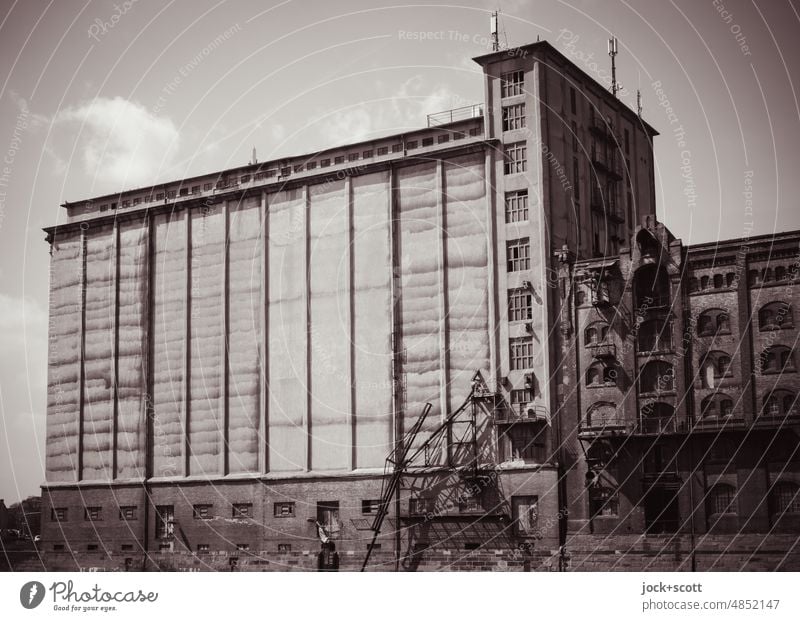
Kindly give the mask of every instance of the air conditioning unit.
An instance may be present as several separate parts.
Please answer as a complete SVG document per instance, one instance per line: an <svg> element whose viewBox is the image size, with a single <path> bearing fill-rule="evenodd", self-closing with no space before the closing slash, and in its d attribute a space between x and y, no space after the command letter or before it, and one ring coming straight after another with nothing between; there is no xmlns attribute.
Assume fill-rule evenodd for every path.
<svg viewBox="0 0 800 621"><path fill-rule="evenodd" d="M531 282L527 280L523 280L522 283L522 288L527 289L531 289Z"/></svg>

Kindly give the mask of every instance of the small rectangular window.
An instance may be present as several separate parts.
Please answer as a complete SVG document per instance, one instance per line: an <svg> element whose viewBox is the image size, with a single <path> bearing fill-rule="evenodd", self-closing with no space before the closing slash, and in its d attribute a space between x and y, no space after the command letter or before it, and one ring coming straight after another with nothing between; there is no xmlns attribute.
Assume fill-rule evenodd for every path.
<svg viewBox="0 0 800 621"><path fill-rule="evenodd" d="M373 515L379 512L380 506L380 499L370 499L368 500L362 500L361 507L362 514L369 515Z"/></svg>
<svg viewBox="0 0 800 621"><path fill-rule="evenodd" d="M406 145L408 150L418 149L418 141L414 140L412 141L408 141Z"/></svg>
<svg viewBox="0 0 800 621"><path fill-rule="evenodd" d="M520 370L531 369L533 366L533 342L531 337L514 337L509 339L510 359L510 366L511 370Z"/></svg>
<svg viewBox="0 0 800 621"><path fill-rule="evenodd" d="M512 272L521 271L530 269L530 250L528 238L520 238L522 239L511 240L507 242L507 271Z"/></svg>
<svg viewBox="0 0 800 621"><path fill-rule="evenodd" d="M510 395L511 405L522 405L530 403L533 399L533 389L512 389Z"/></svg>
<svg viewBox="0 0 800 621"><path fill-rule="evenodd" d="M422 147L426 147L434 145L433 144L433 137L426 137L428 138L423 138L422 143Z"/></svg>
<svg viewBox="0 0 800 621"><path fill-rule="evenodd" d="M102 520L102 507L85 507L85 521L98 521Z"/></svg>
<svg viewBox="0 0 800 621"><path fill-rule="evenodd" d="M53 547L53 551L64 551L65 547L64 548L64 544L54 544Z"/></svg>
<svg viewBox="0 0 800 621"><path fill-rule="evenodd" d="M328 167L331 165L331 161L329 158L325 158L320 161L320 167Z"/></svg>
<svg viewBox="0 0 800 621"><path fill-rule="evenodd" d="M67 519L68 512L67 508L51 508L51 521L66 521Z"/></svg>
<svg viewBox="0 0 800 621"><path fill-rule="evenodd" d="M100 211L102 212L108 210L108 204L101 204L100 207Z"/></svg>
<svg viewBox="0 0 800 621"><path fill-rule="evenodd" d="M476 137L480 135L481 133L481 128L479 127L474 127L469 129L469 135L472 137Z"/></svg>
<svg viewBox="0 0 800 621"><path fill-rule="evenodd" d="M528 193L526 189L521 191L509 192L505 193L505 209L506 223L523 222L528 220Z"/></svg>
<svg viewBox="0 0 800 621"><path fill-rule="evenodd" d="M172 544L170 543L160 543L159 546L159 551L168 551L172 550Z"/></svg>
<svg viewBox="0 0 800 621"><path fill-rule="evenodd" d="M401 143L397 143L392 145L391 149L393 153L401 152L402 150L402 145Z"/></svg>
<svg viewBox="0 0 800 621"><path fill-rule="evenodd" d="M339 501L321 501L317 503L317 521L328 537L332 539L336 539L340 536L341 527L339 505Z"/></svg>
<svg viewBox="0 0 800 621"><path fill-rule="evenodd" d="M275 502L274 505L274 516L282 518L289 517L293 517L295 514L295 502Z"/></svg>
<svg viewBox="0 0 800 621"><path fill-rule="evenodd" d="M156 193L156 200L159 201L164 200L165 194L162 192L158 192L160 193Z"/></svg>
<svg viewBox="0 0 800 621"><path fill-rule="evenodd" d="M141 198L139 197L137 197L133 199L133 204L134 206L140 204L141 202Z"/></svg>
<svg viewBox="0 0 800 621"><path fill-rule="evenodd" d="M503 131L508 131L520 129L526 127L525 110L525 104L514 104L516 105L504 106L503 109L503 115L502 119L503 127Z"/></svg>
<svg viewBox="0 0 800 621"><path fill-rule="evenodd" d="M409 498L409 513L412 515L423 515L429 512L432 504L431 499L420 497Z"/></svg>
<svg viewBox="0 0 800 621"><path fill-rule="evenodd" d="M97 551L98 549L98 545L96 544L88 544L87 547L87 551Z"/></svg>
<svg viewBox="0 0 800 621"><path fill-rule="evenodd" d="M353 161L357 161L359 158L359 154L357 153L350 153L352 154L348 154L348 161L352 162Z"/></svg>
<svg viewBox="0 0 800 621"><path fill-rule="evenodd" d="M440 144L447 143L449 140L449 135L447 134L442 134L438 136L438 143Z"/></svg>
<svg viewBox="0 0 800 621"><path fill-rule="evenodd" d="M362 158L365 159L372 158L373 156L373 151L371 150L365 150L362 154Z"/></svg>
<svg viewBox="0 0 800 621"><path fill-rule="evenodd" d="M515 534L518 536L527 537L536 536L538 533L538 496L512 496L512 518L514 525Z"/></svg>
<svg viewBox="0 0 800 621"><path fill-rule="evenodd" d="M574 120L571 123L572 145L573 151L577 152L579 147L578 130L577 125Z"/></svg>
<svg viewBox="0 0 800 621"><path fill-rule="evenodd" d="M310 162L309 161L306 165L306 170L311 170L316 169L317 165L318 164L314 161Z"/></svg>
<svg viewBox="0 0 800 621"><path fill-rule="evenodd" d="M277 173L277 169L271 169L266 171L266 177L268 178L272 178L276 177Z"/></svg>
<svg viewBox="0 0 800 621"><path fill-rule="evenodd" d="M304 168L303 164L295 164L293 168L294 172L297 173L301 172L305 169Z"/></svg>
<svg viewBox="0 0 800 621"><path fill-rule="evenodd" d="M112 210L116 210L117 208L117 204L116 202L112 202L110 205L110 207Z"/></svg>
<svg viewBox="0 0 800 621"><path fill-rule="evenodd" d="M501 97L504 98L523 94L524 73L520 70L501 74Z"/></svg>
<svg viewBox="0 0 800 621"><path fill-rule="evenodd" d="M278 552L281 553L287 553L291 552L291 544L284 543L282 544L278 544Z"/></svg>
<svg viewBox="0 0 800 621"><path fill-rule="evenodd" d="M249 551L250 549L250 545L245 543L237 543L236 546L237 551Z"/></svg>
<svg viewBox="0 0 800 621"><path fill-rule="evenodd" d="M129 551L133 550L133 545L131 544L122 544L121 546L121 550L124 551Z"/></svg>
<svg viewBox="0 0 800 621"><path fill-rule="evenodd" d="M384 146L382 147L378 147L377 151L377 155L379 156L383 156L388 154L388 147Z"/></svg>
<svg viewBox="0 0 800 621"><path fill-rule="evenodd" d="M197 552L201 554L209 553L210 549L210 548L209 544L198 544L197 547Z"/></svg>
<svg viewBox="0 0 800 621"><path fill-rule="evenodd" d="M208 191L212 190L213 184L211 183L204 183L203 185L203 189L204 191Z"/></svg>
<svg viewBox="0 0 800 621"><path fill-rule="evenodd" d="M266 178L266 171L263 171L255 173L254 177L254 181L258 181L262 180Z"/></svg>
<svg viewBox="0 0 800 621"><path fill-rule="evenodd" d="M630 139L629 130L626 128L624 128L624 148L626 153L628 153L630 149L630 145L629 143Z"/></svg>
<svg viewBox="0 0 800 621"><path fill-rule="evenodd" d="M193 506L193 519L211 519L212 504L197 504Z"/></svg>
<svg viewBox="0 0 800 621"><path fill-rule="evenodd" d="M237 503L232 505L232 517L237 518L241 518L252 517L252 509L253 505L250 503Z"/></svg>
<svg viewBox="0 0 800 621"><path fill-rule="evenodd" d="M120 520L124 520L133 521L137 519L137 506L121 506L119 512L119 516Z"/></svg>
<svg viewBox="0 0 800 621"><path fill-rule="evenodd" d="M196 185L191 187L191 194L199 194L201 190L201 189L200 185Z"/></svg>
<svg viewBox="0 0 800 621"><path fill-rule="evenodd" d="M291 175L291 167L283 167L281 168L280 169L280 175L284 177L287 176Z"/></svg>
<svg viewBox="0 0 800 621"><path fill-rule="evenodd" d="M336 165L344 163L345 159L343 155L339 155L341 156L335 156L334 160L334 164L336 164Z"/></svg>
<svg viewBox="0 0 800 621"><path fill-rule="evenodd" d="M169 190L167 193L167 197L170 199L174 199L176 196L176 190Z"/></svg>
<svg viewBox="0 0 800 621"><path fill-rule="evenodd" d="M510 322L519 321L529 321L532 317L532 297L530 289L512 289L508 291L508 319Z"/></svg>
<svg viewBox="0 0 800 621"><path fill-rule="evenodd" d="M179 191L179 195L182 196L187 196L189 193L189 189L187 188L181 188Z"/></svg>
<svg viewBox="0 0 800 621"><path fill-rule="evenodd" d="M526 154L526 143L521 141L505 145L504 154L504 174L511 174L523 172L527 171Z"/></svg>
<svg viewBox="0 0 800 621"><path fill-rule="evenodd" d="M130 206L130 200L123 200L122 203L122 207L125 208Z"/></svg>
<svg viewBox="0 0 800 621"><path fill-rule="evenodd" d="M249 174L244 174L246 175L242 175L240 181L242 183L247 183L251 181L251 175Z"/></svg>

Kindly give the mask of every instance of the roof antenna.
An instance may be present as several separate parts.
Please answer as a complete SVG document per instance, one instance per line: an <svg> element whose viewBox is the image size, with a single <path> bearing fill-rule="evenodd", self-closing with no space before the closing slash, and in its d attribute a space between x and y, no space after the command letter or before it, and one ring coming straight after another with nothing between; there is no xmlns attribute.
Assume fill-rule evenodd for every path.
<svg viewBox="0 0 800 621"><path fill-rule="evenodd" d="M490 20L490 29L492 45L492 51L495 52L499 51L498 21L498 11L494 11L491 15Z"/></svg>
<svg viewBox="0 0 800 621"><path fill-rule="evenodd" d="M255 145L252 150L252 160L250 163L250 165L254 165L258 163L257 158Z"/></svg>
<svg viewBox="0 0 800 621"><path fill-rule="evenodd" d="M642 107L641 90L637 88L637 113L639 118L641 119L642 115Z"/></svg>
<svg viewBox="0 0 800 621"><path fill-rule="evenodd" d="M608 41L608 54L611 58L611 67L612 71L611 84L611 90L614 97L617 97L618 85L616 78L616 71L615 58L618 52L617 49L617 38L613 36Z"/></svg>

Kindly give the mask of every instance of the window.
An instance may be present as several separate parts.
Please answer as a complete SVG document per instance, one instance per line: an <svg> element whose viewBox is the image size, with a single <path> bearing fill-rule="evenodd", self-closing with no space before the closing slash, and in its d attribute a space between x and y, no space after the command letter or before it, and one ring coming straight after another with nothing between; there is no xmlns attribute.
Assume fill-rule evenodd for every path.
<svg viewBox="0 0 800 621"><path fill-rule="evenodd" d="M106 204L101 204L100 207L100 211L102 212L107 210L108 209L108 205Z"/></svg>
<svg viewBox="0 0 800 621"><path fill-rule="evenodd" d="M339 510L339 501L321 501L317 503L317 521L324 532L330 539L338 539L341 528Z"/></svg>
<svg viewBox="0 0 800 621"><path fill-rule="evenodd" d="M314 161L310 161L312 162L307 162L306 166L306 170L311 170L316 169L317 165L318 164Z"/></svg>
<svg viewBox="0 0 800 621"><path fill-rule="evenodd" d="M571 122L572 144L573 151L577 152L579 147L578 130L577 125L574 120Z"/></svg>
<svg viewBox="0 0 800 621"><path fill-rule="evenodd" d="M160 543L159 546L159 551L165 552L167 551L171 551L172 549L172 543Z"/></svg>
<svg viewBox="0 0 800 621"><path fill-rule="evenodd" d="M102 521L102 507L85 507L85 521Z"/></svg>
<svg viewBox="0 0 800 621"><path fill-rule="evenodd" d="M428 147L433 145L433 137L422 138L422 147Z"/></svg>
<svg viewBox="0 0 800 621"><path fill-rule="evenodd" d="M194 504L193 507L193 519L209 519L212 517L211 514L212 504Z"/></svg>
<svg viewBox="0 0 800 621"><path fill-rule="evenodd" d="M336 165L344 163L344 156L335 156L334 159L334 164L336 164Z"/></svg>
<svg viewBox="0 0 800 621"><path fill-rule="evenodd" d="M790 305L785 302L780 301L770 303L763 306L759 312L759 329L763 331L768 330L775 330L783 328L793 328L792 311Z"/></svg>
<svg viewBox="0 0 800 621"><path fill-rule="evenodd" d="M511 174L523 172L527 170L526 155L526 144L521 141L505 145L504 150L504 174Z"/></svg>
<svg viewBox="0 0 800 621"><path fill-rule="evenodd" d="M768 348L761 355L762 373L777 373L794 372L795 368L792 350L785 346L779 345Z"/></svg>
<svg viewBox="0 0 800 621"><path fill-rule="evenodd" d="M98 549L98 544L88 544L87 547L87 551L97 551Z"/></svg>
<svg viewBox="0 0 800 621"><path fill-rule="evenodd" d="M573 196L576 201L580 201L580 188L579 169L579 165L578 158L574 156L573 161Z"/></svg>
<svg viewBox="0 0 800 621"><path fill-rule="evenodd" d="M293 166L293 169L294 173L298 173L303 171L305 169L304 168L303 164L297 164Z"/></svg>
<svg viewBox="0 0 800 621"><path fill-rule="evenodd" d="M139 197L137 197L133 199L133 205L135 206L140 204L141 202L141 198Z"/></svg>
<svg viewBox="0 0 800 621"><path fill-rule="evenodd" d="M121 550L124 551L129 551L133 550L133 545L131 544L122 544L121 546Z"/></svg>
<svg viewBox="0 0 800 621"><path fill-rule="evenodd" d="M528 388L524 389L513 389L510 393L510 402L512 406L520 406L528 404L532 401L534 396L532 388Z"/></svg>
<svg viewBox="0 0 800 621"><path fill-rule="evenodd" d="M161 539L172 538L174 531L174 506L171 505L167 506L156 506L156 519L155 532L156 538Z"/></svg>
<svg viewBox="0 0 800 621"><path fill-rule="evenodd" d="M724 352L716 351L710 351L703 358L700 365L701 375L701 383L704 388L714 388L720 379L731 375L730 365L731 361L730 356Z"/></svg>
<svg viewBox="0 0 800 621"><path fill-rule="evenodd" d="M586 376L586 382L587 386L616 386L617 372L613 364L609 364L601 362L596 362L588 368Z"/></svg>
<svg viewBox="0 0 800 621"><path fill-rule="evenodd" d="M167 193L167 198L172 199L174 199L176 196L176 190L169 190Z"/></svg>
<svg viewBox="0 0 800 621"><path fill-rule="evenodd" d="M198 544L197 546L197 550L198 554L205 554L209 552L210 550L209 544Z"/></svg>
<svg viewBox="0 0 800 621"><path fill-rule="evenodd" d="M278 552L281 553L287 553L291 552L291 544L284 543L282 544L278 544Z"/></svg>
<svg viewBox="0 0 800 621"><path fill-rule="evenodd" d="M460 513L468 513L483 512L483 505L481 495L482 488L479 486L475 486L468 484L459 490L458 499L458 509Z"/></svg>
<svg viewBox="0 0 800 621"><path fill-rule="evenodd" d="M711 336L717 334L730 334L730 320L727 312L721 309L710 309L705 311L698 317L697 329L699 336Z"/></svg>
<svg viewBox="0 0 800 621"><path fill-rule="evenodd" d="M212 183L204 183L203 185L203 189L204 191L208 191L212 190Z"/></svg>
<svg viewBox="0 0 800 621"><path fill-rule="evenodd" d="M590 514L592 518L601 517L610 517L618 515L618 495L610 488L600 485L594 485L589 488L589 496Z"/></svg>
<svg viewBox="0 0 800 621"><path fill-rule="evenodd" d="M585 345L592 345L597 344L606 341L609 327L605 322L597 322L587 327L584 333Z"/></svg>
<svg viewBox="0 0 800 621"><path fill-rule="evenodd" d="M383 156L388 154L388 147L384 146L382 147L378 147L377 151L377 155L379 156Z"/></svg>
<svg viewBox="0 0 800 621"><path fill-rule="evenodd" d="M53 547L53 551L64 551L65 547L64 548L64 544L54 544Z"/></svg>
<svg viewBox="0 0 800 621"><path fill-rule="evenodd" d="M505 219L506 223L521 222L528 220L528 193L526 189L521 191L509 192L505 193Z"/></svg>
<svg viewBox="0 0 800 621"><path fill-rule="evenodd" d="M668 363L664 361L650 361L643 366L639 379L641 393L653 393L673 390L674 380L674 374L672 366Z"/></svg>
<svg viewBox="0 0 800 621"><path fill-rule="evenodd" d="M137 520L137 506L121 506L119 510L119 519L122 520L132 521Z"/></svg>
<svg viewBox="0 0 800 621"><path fill-rule="evenodd" d="M422 497L413 497L409 499L409 513L412 515L423 515L433 508L433 501L430 499Z"/></svg>
<svg viewBox="0 0 800 621"><path fill-rule="evenodd" d="M367 515L373 515L378 513L381 504L379 499L371 499L367 500L361 500L361 510L362 514Z"/></svg>
<svg viewBox="0 0 800 621"><path fill-rule="evenodd" d="M418 147L418 141L414 140L412 141L408 141L406 144L407 149L410 150L417 149Z"/></svg>
<svg viewBox="0 0 800 621"><path fill-rule="evenodd" d="M523 94L524 75L522 71L515 71L513 72L505 73L501 75L501 97L504 98Z"/></svg>
<svg viewBox="0 0 800 621"><path fill-rule="evenodd" d="M236 550L239 551L243 551L245 552L250 550L250 545L245 543L237 543L236 546Z"/></svg>
<svg viewBox="0 0 800 621"><path fill-rule="evenodd" d="M438 136L438 144L448 143L449 139L449 135L447 134L442 134Z"/></svg>
<svg viewBox="0 0 800 621"><path fill-rule="evenodd" d="M525 112L525 104L517 104L503 107L502 126L504 131L508 131L520 129L526 127Z"/></svg>
<svg viewBox="0 0 800 621"><path fill-rule="evenodd" d="M514 531L517 536L526 537L535 536L538 532L538 496L512 496L512 517L514 524Z"/></svg>
<svg viewBox="0 0 800 621"><path fill-rule="evenodd" d="M280 175L283 177L290 176L291 174L291 167L287 166L285 167L280 168Z"/></svg>
<svg viewBox="0 0 800 621"><path fill-rule="evenodd" d="M724 284L723 275L721 274L716 274L713 278L714 288L717 289L722 288Z"/></svg>
<svg viewBox="0 0 800 621"><path fill-rule="evenodd" d="M51 521L66 521L67 519L68 512L67 508L51 508Z"/></svg>
<svg viewBox="0 0 800 621"><path fill-rule="evenodd" d="M733 412L733 400L725 394L712 394L704 399L701 404L701 416L704 418L711 418L718 415L723 418L732 416Z"/></svg>
<svg viewBox="0 0 800 621"><path fill-rule="evenodd" d="M701 290L705 290L709 288L710 279L709 276L705 275L700 278L700 286Z"/></svg>
<svg viewBox="0 0 800 621"><path fill-rule="evenodd" d="M521 370L533 368L533 342L531 337L514 337L509 339L510 355L510 366L511 370Z"/></svg>
<svg viewBox="0 0 800 621"><path fill-rule="evenodd" d="M708 495L707 503L709 515L733 514L737 513L735 501L736 499L736 490L732 485L720 483L713 486Z"/></svg>
<svg viewBox="0 0 800 621"><path fill-rule="evenodd" d="M727 287L731 287L735 285L736 277L734 273L730 272L725 275L725 283Z"/></svg>
<svg viewBox="0 0 800 621"><path fill-rule="evenodd" d="M328 167L331 165L331 161L330 158L325 158L320 161L320 167Z"/></svg>
<svg viewBox="0 0 800 621"><path fill-rule="evenodd" d="M617 406L612 402L601 401L592 405L587 412L586 419L586 426L593 429L602 429L608 427L617 427L625 425L624 414L621 410L617 411Z"/></svg>
<svg viewBox="0 0 800 621"><path fill-rule="evenodd" d="M274 517L286 518L287 517L293 517L295 514L295 502L275 502L274 505Z"/></svg>
<svg viewBox="0 0 800 621"><path fill-rule="evenodd" d="M782 481L775 484L770 493L771 507L773 516L778 518L784 515L800 515L800 486L792 482Z"/></svg>
<svg viewBox="0 0 800 621"><path fill-rule="evenodd" d="M199 194L201 189L200 185L196 185L191 187L191 194Z"/></svg>
<svg viewBox="0 0 800 621"><path fill-rule="evenodd" d="M522 239L512 240L507 242L507 272L513 272L530 269L530 259L529 238L520 238Z"/></svg>
<svg viewBox="0 0 800 621"><path fill-rule="evenodd" d="M788 390L778 389L773 391L764 397L762 415L772 417L780 417L793 416L797 414L796 403L796 398L794 394Z"/></svg>
<svg viewBox="0 0 800 621"><path fill-rule="evenodd" d="M348 154L348 161L352 162L353 161L357 161L359 158L359 154L357 153L350 153L352 154Z"/></svg>
<svg viewBox="0 0 800 621"><path fill-rule="evenodd" d="M624 139L624 148L627 154L630 150L630 146L629 142L630 138L629 130L625 127L623 131Z"/></svg>
<svg viewBox="0 0 800 621"><path fill-rule="evenodd" d="M363 159L368 159L373 157L373 150L369 149L371 150L367 150L363 151L362 156Z"/></svg>
<svg viewBox="0 0 800 621"><path fill-rule="evenodd" d="M237 503L232 505L232 517L237 518L243 518L252 517L252 509L253 505L250 503Z"/></svg>
<svg viewBox="0 0 800 621"><path fill-rule="evenodd" d="M402 145L401 143L397 143L392 145L391 149L392 153L397 153L402 151Z"/></svg>
<svg viewBox="0 0 800 621"><path fill-rule="evenodd" d="M577 104L576 91L574 87L570 87L570 91L569 95L570 99L570 110L573 115L577 114Z"/></svg>
<svg viewBox="0 0 800 621"><path fill-rule="evenodd" d="M532 319L532 296L530 290L526 289L513 289L508 291L508 321L526 321Z"/></svg>
<svg viewBox="0 0 800 621"><path fill-rule="evenodd" d="M639 352L668 351L671 349L671 325L669 321L661 318L655 318L642 322L639 326L637 334L637 344Z"/></svg>
<svg viewBox="0 0 800 621"><path fill-rule="evenodd" d="M545 461L544 446L544 432L540 426L525 424L511 426L507 432L510 441L511 459L537 463Z"/></svg>
<svg viewBox="0 0 800 621"><path fill-rule="evenodd" d="M122 203L122 207L125 208L130 206L130 201L128 200L123 200Z"/></svg>
<svg viewBox="0 0 800 621"><path fill-rule="evenodd" d="M481 128L479 127L471 127L469 131L469 135L472 137L476 137L481 135Z"/></svg>

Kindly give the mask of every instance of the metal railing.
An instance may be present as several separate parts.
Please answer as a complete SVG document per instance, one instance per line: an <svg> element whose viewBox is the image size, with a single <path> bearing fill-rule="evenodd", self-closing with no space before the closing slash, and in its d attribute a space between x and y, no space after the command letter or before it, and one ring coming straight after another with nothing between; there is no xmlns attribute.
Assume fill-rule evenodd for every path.
<svg viewBox="0 0 800 621"><path fill-rule="evenodd" d="M427 115L427 127L434 127L472 118L478 118L483 117L483 104L474 104Z"/></svg>

